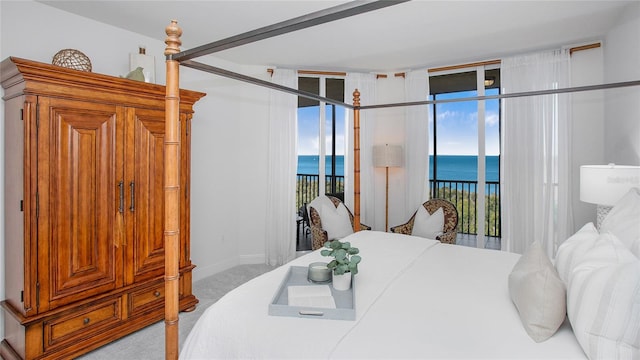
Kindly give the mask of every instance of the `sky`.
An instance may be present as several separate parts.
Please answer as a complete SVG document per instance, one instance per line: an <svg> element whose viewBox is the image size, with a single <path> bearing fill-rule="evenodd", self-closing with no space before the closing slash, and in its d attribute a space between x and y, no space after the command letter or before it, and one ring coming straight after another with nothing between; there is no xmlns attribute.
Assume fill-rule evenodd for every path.
<svg viewBox="0 0 640 360"><path fill-rule="evenodd" d="M475 101L438 104L436 109L437 117L437 143L439 155L474 155L478 154L477 145L477 106ZM318 125L319 107L308 107L298 109L298 155L317 155L319 151ZM486 124L485 131L486 155L499 155L499 100L486 100L485 105ZM336 106L336 155L344 155L344 109ZM326 141L327 153L330 154L331 138L331 117L328 113L325 127L327 131ZM476 96L475 92L456 93L439 95L438 99L467 97ZM487 89L487 95L497 94L497 89ZM430 136L432 137L433 122L430 118Z"/></svg>
<svg viewBox="0 0 640 360"><path fill-rule="evenodd" d="M477 155L478 151L477 124L477 102L472 100L467 102L442 103L436 105L437 125L436 133L437 137L438 155ZM499 100L486 100L485 105L485 155L499 155ZM439 95L437 99L459 98L477 96L475 91L463 92ZM497 89L487 89L486 95L498 94Z"/></svg>

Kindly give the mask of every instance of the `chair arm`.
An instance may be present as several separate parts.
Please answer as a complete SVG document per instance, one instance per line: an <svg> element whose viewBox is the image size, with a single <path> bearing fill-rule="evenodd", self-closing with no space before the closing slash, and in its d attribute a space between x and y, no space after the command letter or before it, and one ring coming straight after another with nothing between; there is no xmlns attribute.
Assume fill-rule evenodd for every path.
<svg viewBox="0 0 640 360"><path fill-rule="evenodd" d="M394 233L398 233L408 235L412 234L412 230L413 224L409 222L404 224L393 227L390 228L390 232Z"/></svg>
<svg viewBox="0 0 640 360"><path fill-rule="evenodd" d="M456 244L457 231L456 230L452 230L452 231L447 232L435 238L438 240L443 243L452 244Z"/></svg>
<svg viewBox="0 0 640 360"><path fill-rule="evenodd" d="M311 228L312 236L312 250L315 250L323 247L324 245L328 240L328 236L326 231L319 227L313 224L312 224Z"/></svg>
<svg viewBox="0 0 640 360"><path fill-rule="evenodd" d="M371 227L367 225L361 223L360 226L360 230L371 230Z"/></svg>

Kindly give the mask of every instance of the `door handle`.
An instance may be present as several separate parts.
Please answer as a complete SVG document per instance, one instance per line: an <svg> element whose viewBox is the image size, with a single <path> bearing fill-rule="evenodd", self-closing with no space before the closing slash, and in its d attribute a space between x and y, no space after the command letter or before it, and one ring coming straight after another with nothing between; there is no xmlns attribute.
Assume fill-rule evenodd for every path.
<svg viewBox="0 0 640 360"><path fill-rule="evenodd" d="M119 181L118 185L119 191L119 202L118 211L119 213L123 213L124 209L124 183L123 181Z"/></svg>
<svg viewBox="0 0 640 360"><path fill-rule="evenodd" d="M134 212L135 210L135 185L134 181L131 181L130 184L130 208L129 208L131 212Z"/></svg>

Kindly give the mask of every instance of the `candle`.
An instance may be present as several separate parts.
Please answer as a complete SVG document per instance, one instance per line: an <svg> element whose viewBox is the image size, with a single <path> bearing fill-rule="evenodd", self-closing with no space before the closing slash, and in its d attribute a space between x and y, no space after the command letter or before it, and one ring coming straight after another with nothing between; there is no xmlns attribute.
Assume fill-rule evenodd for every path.
<svg viewBox="0 0 640 360"><path fill-rule="evenodd" d="M327 263L321 262L316 262L309 264L308 271L308 279L312 282L326 282L330 281L331 277L331 271L327 267Z"/></svg>

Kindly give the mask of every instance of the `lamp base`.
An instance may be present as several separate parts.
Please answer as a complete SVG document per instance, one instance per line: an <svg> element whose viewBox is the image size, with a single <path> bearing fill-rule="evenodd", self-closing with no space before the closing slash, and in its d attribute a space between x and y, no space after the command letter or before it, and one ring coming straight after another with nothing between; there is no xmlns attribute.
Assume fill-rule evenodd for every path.
<svg viewBox="0 0 640 360"><path fill-rule="evenodd" d="M597 205L597 221L596 226L598 230L599 230L602 223L612 208L612 206L601 205Z"/></svg>

